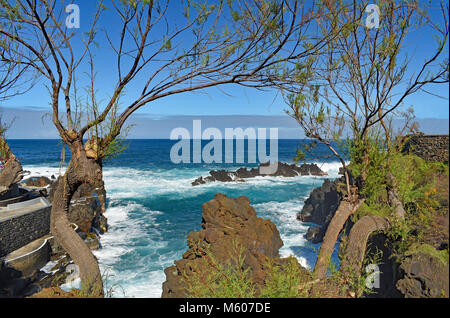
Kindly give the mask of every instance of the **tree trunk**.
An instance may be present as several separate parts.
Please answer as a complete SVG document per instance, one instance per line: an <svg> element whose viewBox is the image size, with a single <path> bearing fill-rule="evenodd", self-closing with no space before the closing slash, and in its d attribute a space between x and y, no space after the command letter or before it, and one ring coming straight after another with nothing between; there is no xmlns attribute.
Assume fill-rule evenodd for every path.
<svg viewBox="0 0 450 318"><path fill-rule="evenodd" d="M368 238L372 233L383 230L388 230L390 226L388 219L380 216L364 216L354 224L349 233L347 245L345 249L344 256L342 261L340 270L343 272L346 271L355 274L359 276L361 272L366 250Z"/></svg>
<svg viewBox="0 0 450 318"><path fill-rule="evenodd" d="M11 187L11 186L20 181L23 177L23 173L22 166L19 161L18 161L13 157L7 161L4 166L0 171L0 195L6 193Z"/></svg>
<svg viewBox="0 0 450 318"><path fill-rule="evenodd" d="M393 176L391 172L388 172L387 176L388 182L388 189L387 187L388 199L389 203L393 209L393 215L397 218L403 220L405 216L405 211L402 203L399 197L397 190L397 183L394 176Z"/></svg>
<svg viewBox="0 0 450 318"><path fill-rule="evenodd" d="M336 212L328 226L324 237L323 242L320 248L319 253L314 270L313 274L316 279L321 279L325 278L328 268L329 262L339 235L349 217L357 211L363 202L363 200L352 201L348 199L341 200L341 202Z"/></svg>
<svg viewBox="0 0 450 318"><path fill-rule="evenodd" d="M371 234L383 230L388 230L390 227L389 219L378 216L366 216L357 221L350 231L346 248L344 254L344 258L341 264L341 271L349 271L359 276L361 272L367 246L367 242ZM397 192L395 179L392 173L388 172L387 177L387 181L388 185L387 190L389 204L393 209L392 218L403 220L405 216L405 210Z"/></svg>
<svg viewBox="0 0 450 318"><path fill-rule="evenodd" d="M70 225L67 215L69 208L71 198L79 186L83 183L95 184L102 177L101 163L87 157L81 142L76 142L70 146L72 153L72 158L61 182L58 183L52 204L51 217L51 232L55 237L58 242L70 256L79 268L83 294L87 296L103 297L103 287L101 275L97 260L85 243L73 229Z"/></svg>

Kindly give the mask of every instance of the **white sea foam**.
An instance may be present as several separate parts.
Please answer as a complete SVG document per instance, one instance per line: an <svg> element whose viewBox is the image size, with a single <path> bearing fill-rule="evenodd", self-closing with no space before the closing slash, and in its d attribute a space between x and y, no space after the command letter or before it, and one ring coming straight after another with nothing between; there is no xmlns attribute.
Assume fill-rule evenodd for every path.
<svg viewBox="0 0 450 318"><path fill-rule="evenodd" d="M245 182L238 181L226 182L220 182L221 186L226 187L246 187L249 185L256 185L260 186L269 185L285 185L291 183L302 183L307 184L322 183L325 178L334 179L340 177L339 173L339 169L343 165L339 162L314 162L322 171L327 172L327 176L315 176L311 175L307 176L284 177L280 176L261 176L245 179ZM195 179L178 179L178 182L182 183L180 187L184 187ZM197 186L196 188L207 187L213 187L218 183L214 182L210 182L205 184ZM233 167L225 169L228 171L234 171L238 169ZM208 171L205 171L204 176L208 175ZM183 183L188 180L190 182Z"/></svg>
<svg viewBox="0 0 450 318"><path fill-rule="evenodd" d="M296 199L283 202L278 202L272 201L253 205L259 216L266 218L270 218L277 226L279 230L281 238L284 244L279 252L281 257L295 256L301 265L307 268L311 268L313 266L311 256L311 250L304 247L308 245L308 243L304 237L304 235L309 227L296 219L296 215L301 209L303 205L303 200Z"/></svg>
<svg viewBox="0 0 450 318"><path fill-rule="evenodd" d="M60 286L60 288L67 292L69 292L73 289L80 289L81 287L81 280L79 277L69 282L65 283Z"/></svg>
<svg viewBox="0 0 450 318"><path fill-rule="evenodd" d="M105 284L105 288L108 290L112 288L113 292L112 296L119 297L160 297L162 290L162 284L165 278L162 266L168 264L168 260L156 270L148 270L150 264L146 264L144 258L133 258L135 261L132 269L125 269L120 265L123 261L122 257L127 254L131 253L135 253L137 249L148 249L148 252L154 252L164 247L168 244L157 239L162 235L155 227L148 228L149 223L156 226L154 216L162 212L157 211L153 211L140 204L132 202L125 203L113 198L111 205L106 212L108 219L109 229L101 238L102 248L93 252L98 258L101 270L104 276ZM135 240L145 238L145 246L136 246ZM141 217L137 218L130 217L134 213L139 213ZM136 266L140 269L138 271L134 270Z"/></svg>
<svg viewBox="0 0 450 318"><path fill-rule="evenodd" d="M199 169L182 169L178 168L169 170L144 170L131 168L117 167L104 167L103 175L108 196L116 199L137 198L145 198L155 195L175 193L178 195L186 196L197 195L203 192L202 188L207 187L216 187L218 183L220 187L236 187L245 188L250 186L281 185L298 182L311 184L320 183L326 178L335 178L339 177L338 171L341 166L339 162L324 163L316 162L317 165L324 171L329 174L325 177L317 176L299 176L290 178L280 177L261 176L253 178L246 179L245 182L209 183L192 188L191 183L200 175L207 175L209 170L213 169L214 167ZM65 171L65 168L31 165L23 167L30 172L30 176L55 176L56 178ZM230 170L237 170L232 167L226 169Z"/></svg>
<svg viewBox="0 0 450 318"><path fill-rule="evenodd" d="M147 170L140 170L129 168L115 168L113 169L105 169L103 173L107 192L113 195L111 196L117 199L130 198L145 198L157 195L171 193L179 193L186 192L192 189L191 182L195 179L189 176L185 177L181 174L177 176L176 172L164 171L160 173Z"/></svg>
<svg viewBox="0 0 450 318"><path fill-rule="evenodd" d="M200 175L205 175L213 168L187 169L177 168L169 170L145 170L122 167L105 167L103 174L106 188L110 202L105 215L108 219L109 229L101 238L102 248L93 252L97 257L105 279L105 288L113 288L115 297L160 297L165 276L163 269L173 264L173 261L180 258L183 251L166 251L168 242L161 240L165 228L156 223L156 216L164 212L153 210L135 201L160 195L173 194L180 198L186 198L198 196L207 191L215 190L220 191L224 189L248 191L255 189L302 184L312 187L319 186L325 178L339 177L338 172L341 163L317 163L322 170L328 172L328 176L299 176L291 178L277 177L259 177L248 179L244 182L214 182L195 187L191 187L191 182ZM283 258L294 254L303 266L313 268L316 255L311 246L303 236L309 227L296 219L296 214L301 210L305 197L283 202L272 201L253 205L259 216L273 220L277 225L284 245L280 250L280 254ZM27 166L23 168L30 171L32 176L58 176L60 171L59 167ZM308 192L300 195L307 196ZM159 250L165 250L164 254Z"/></svg>
<svg viewBox="0 0 450 318"><path fill-rule="evenodd" d="M49 177L49 179L52 175L56 178L60 175L64 174L65 170L65 167L61 167L61 169L58 167L49 166L29 165L25 165L22 169L30 172L29 176L42 176Z"/></svg>
<svg viewBox="0 0 450 318"><path fill-rule="evenodd" d="M52 268L59 262L55 261L49 261L45 266L41 268L41 271L45 271L43 272L50 274L50 273L54 273L58 270L57 269L52 271Z"/></svg>
<svg viewBox="0 0 450 318"><path fill-rule="evenodd" d="M93 252L99 257L101 264L106 266L116 263L120 258L123 255L129 251L129 247L132 240L149 234L145 231L143 220L130 218L129 215L132 211L142 211L146 213L147 218L151 223L152 215L161 212L155 211L151 211L140 204L131 202L127 204L120 204L108 208L105 215L107 216L109 228L108 231L101 236L101 240L102 248Z"/></svg>
<svg viewBox="0 0 450 318"><path fill-rule="evenodd" d="M342 165L340 162L322 162L316 161L318 162L312 162L314 163L323 171L327 172L329 178L337 178L340 176L338 172L340 167L341 169ZM348 162L345 163L348 164Z"/></svg>

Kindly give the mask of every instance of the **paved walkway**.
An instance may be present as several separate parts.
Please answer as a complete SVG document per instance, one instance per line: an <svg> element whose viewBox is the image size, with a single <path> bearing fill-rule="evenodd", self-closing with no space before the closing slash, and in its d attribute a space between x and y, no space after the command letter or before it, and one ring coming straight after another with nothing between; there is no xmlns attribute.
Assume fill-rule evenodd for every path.
<svg viewBox="0 0 450 318"><path fill-rule="evenodd" d="M45 208L45 207L42 203L38 202L37 203L23 207L20 208L15 210L9 210L4 207L0 207L0 222L2 222L12 218L26 214L40 209Z"/></svg>

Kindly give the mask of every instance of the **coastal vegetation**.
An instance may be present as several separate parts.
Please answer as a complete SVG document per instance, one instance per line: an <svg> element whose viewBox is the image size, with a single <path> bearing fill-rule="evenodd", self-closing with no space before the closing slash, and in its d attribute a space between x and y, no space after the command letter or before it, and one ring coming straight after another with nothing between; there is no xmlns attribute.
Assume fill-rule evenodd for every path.
<svg viewBox="0 0 450 318"><path fill-rule="evenodd" d="M406 140L406 134L415 133L413 109L404 110L404 104L408 97L430 85L449 83L448 57L445 53L448 42L448 6L441 2L440 15L432 18L428 11L417 2L398 2L386 1L379 4L382 20L378 28L372 30L359 22L367 5L354 2L352 7L343 2L328 3L327 14L317 23L322 27L343 25L342 31L330 40L323 54L311 57L306 69L296 72L290 86L280 87L290 108L287 113L295 119L304 130L307 136L328 147L330 151L342 164L346 187L343 199L327 228L314 270L315 279L324 279L335 244L348 219L362 208L384 213L402 223L406 214L404 206L405 193L399 194L399 181L393 172L395 168L394 159L400 152ZM420 58L420 64L409 67L411 55L407 46L414 31L435 33L436 45ZM347 263L351 263L355 272L361 271L365 244L358 250L350 243ZM362 219L355 223L353 236L361 238L359 231L367 231L366 236L373 232L390 226L380 221L376 228L357 228ZM393 118L405 118L402 127L397 133L392 124ZM384 201L380 201L380 192L386 197ZM349 158L349 166L345 161L345 157ZM352 241L352 231L348 240Z"/></svg>
<svg viewBox="0 0 450 318"><path fill-rule="evenodd" d="M188 267L180 267L181 272L180 285L186 297L201 298L217 297L224 298L249 298L253 297L274 298L345 297L369 297L376 292L368 283L372 273L365 270L368 265L382 265L383 259L390 259L399 266L413 255L425 254L437 260L444 268L448 266L449 256L448 246L443 248L440 244L448 241L448 225L442 224L442 219L448 218L448 187L442 186L449 182L449 170L447 162L427 162L418 156L409 154L398 154L392 158L392 173L398 181L399 197L403 205L407 207L403 220L393 216L395 208L390 205L386 189L386 176L370 173L372 168L368 169L367 188L363 195L366 199L364 203L351 217L352 227L349 233L340 233L339 256L341 263L338 267L330 261L327 265L327 276L322 279L315 278L313 273L301 267L294 256L282 259L268 255L260 262L265 274L262 282L255 278L255 269L246 264L247 246L237 240L243 236L236 234L231 245L227 250L224 263L222 252L218 252L217 247L199 241L190 243L198 261L190 263ZM377 226L361 241L351 240L356 223L366 218L379 218ZM376 249L370 253L365 241L374 233L380 233L384 238L383 245L390 247L389 255L383 255L383 251ZM376 164L376 157L382 157L382 153L378 152L368 157ZM432 297L449 297L443 290ZM354 262L361 256L361 261L356 267ZM354 254L362 248L363 255ZM353 172L351 163L348 169ZM364 230L370 226L365 224Z"/></svg>
<svg viewBox="0 0 450 318"><path fill-rule="evenodd" d="M308 297L308 283L311 279L311 275L299 267L297 261L294 257L290 257L280 263L275 263L273 259L267 259L264 266L267 267L268 275L263 286L259 286L253 282L252 278L251 268L244 266L243 246L238 243L230 249L230 263L225 265L221 264L210 251L207 251L202 259L207 265L202 264L193 269L195 274L187 277L183 281L186 287L186 294L192 298L252 298L256 297L269 298L293 298ZM203 269L210 268L207 272Z"/></svg>
<svg viewBox="0 0 450 318"><path fill-rule="evenodd" d="M402 150L410 135L416 132L413 109L404 110L404 104L408 97L430 85L449 83L448 57L445 53L448 46L448 6L441 2L440 15L432 18L417 2L380 2L380 9L383 20L377 30L370 30L360 22L366 5L355 2L349 6L345 2L335 1L326 5L327 10L318 23L321 27L332 25L339 31L327 42L326 50L317 55L310 56L305 64L291 71L285 70L288 84L278 86L290 108L287 113L294 118L313 141L297 153L297 162L305 158L305 152L313 153L315 144L323 143L342 164L345 183L341 186L342 199L326 230L310 282L308 297L329 295L357 297L369 294L363 269L368 263L368 242L373 233L385 234L385 244L391 247L391 257L398 265L413 254L424 253L438 259L444 266L448 266L448 248L431 241L438 236L442 243L448 240L448 229L438 225L440 217L448 220L448 161L431 163L414 155L404 154ZM431 32L436 35L436 45L412 69L407 45L416 30ZM206 276L209 280L203 285L197 282L192 292L197 295L203 291L202 286L216 286L218 290L209 290L213 295L223 289L223 279L237 279L241 267L238 262L234 270L217 268L219 274ZM298 297L302 285L298 283L296 293L290 294L286 288L283 294L270 279L263 286L272 287L271 292L260 290L262 296L287 295ZM331 255L339 238L341 238L340 251L340 270L332 269ZM291 273L289 268L280 270L272 267L271 277L281 280L279 273ZM404 118L401 131L393 131L393 118ZM434 297L448 294L448 276L447 291L431 292ZM353 226L345 230L350 221ZM232 293L233 297L239 297L239 293Z"/></svg>

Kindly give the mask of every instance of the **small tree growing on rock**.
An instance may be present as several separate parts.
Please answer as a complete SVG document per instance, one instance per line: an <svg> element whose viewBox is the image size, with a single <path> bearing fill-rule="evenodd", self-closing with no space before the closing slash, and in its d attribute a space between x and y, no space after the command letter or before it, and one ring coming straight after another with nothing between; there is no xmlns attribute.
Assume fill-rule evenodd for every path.
<svg viewBox="0 0 450 318"><path fill-rule="evenodd" d="M405 2L382 1L378 3L379 13L379 28L369 29L364 22L365 10L369 3L354 1L350 3L338 1L326 1L328 11L317 21L323 31L328 32L331 26L338 28L342 31L331 38L322 54L310 57L309 63L297 69L290 84L281 87L291 109L290 113L305 131L307 136L327 145L343 164L345 174L347 169L342 157L333 147L331 142L340 142L343 137L349 137L351 162L355 176L359 178L360 187L364 188L365 182L370 177L369 168L377 169L385 175L385 184L394 218L403 218L404 211L396 190L396 183L390 170L390 156L399 151L401 143L396 143L390 119L398 115L408 97L434 84L448 83L448 55L444 54L448 46L448 4L441 2L439 9L440 17L431 16L427 8L421 8L418 2L404 1ZM347 190L348 195L341 203L327 229L314 270L315 278L325 278L330 258L339 234L350 216L357 211L365 199L362 189L352 189L346 173ZM436 36L436 46L430 48L426 56L415 56L413 64L409 47L416 36L417 32L423 32L427 37ZM373 147L381 147L386 154L382 166L374 167L369 154ZM372 222L365 221L373 230L385 228L385 222L378 222L379 227L374 227ZM357 237L367 237L362 234Z"/></svg>

